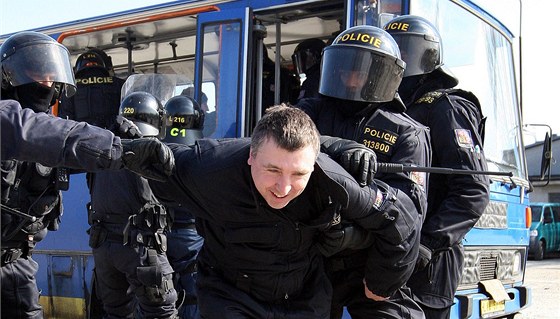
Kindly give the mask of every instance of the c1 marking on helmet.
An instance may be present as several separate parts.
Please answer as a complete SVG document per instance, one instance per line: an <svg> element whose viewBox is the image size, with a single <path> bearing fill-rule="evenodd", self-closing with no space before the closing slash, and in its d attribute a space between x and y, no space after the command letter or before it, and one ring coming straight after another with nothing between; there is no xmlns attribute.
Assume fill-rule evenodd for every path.
<svg viewBox="0 0 560 319"><path fill-rule="evenodd" d="M464 129L455 129L456 140L457 142L460 147L468 148L472 148L475 146L474 145L470 130Z"/></svg>
<svg viewBox="0 0 560 319"><path fill-rule="evenodd" d="M338 39L337 43L346 42L359 42L368 43L372 45L377 48L381 48L382 42L382 40L368 34L362 33L356 33L352 32L352 33L345 34Z"/></svg>
<svg viewBox="0 0 560 319"><path fill-rule="evenodd" d="M385 26L385 30L399 30L407 32L409 28L410 24L408 23L394 22Z"/></svg>

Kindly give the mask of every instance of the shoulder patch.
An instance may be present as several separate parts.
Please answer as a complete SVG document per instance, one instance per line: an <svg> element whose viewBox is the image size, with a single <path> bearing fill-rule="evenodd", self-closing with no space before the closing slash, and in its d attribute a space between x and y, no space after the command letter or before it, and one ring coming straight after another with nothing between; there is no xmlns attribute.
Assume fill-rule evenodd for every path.
<svg viewBox="0 0 560 319"><path fill-rule="evenodd" d="M415 104L419 104L424 103L430 104L432 103L442 96L445 93L438 91L433 91L425 94L421 97L415 101Z"/></svg>
<svg viewBox="0 0 560 319"><path fill-rule="evenodd" d="M376 195L373 204L373 208L377 209L378 210L380 209L382 204L383 204L385 197L385 196L382 191L378 188L376 192Z"/></svg>
<svg viewBox="0 0 560 319"><path fill-rule="evenodd" d="M424 172L410 172L409 176L412 181L423 188L425 191L425 186L426 173Z"/></svg>
<svg viewBox="0 0 560 319"><path fill-rule="evenodd" d="M455 134L456 140L459 146L462 147L466 148L470 148L474 147L474 145L472 137L470 130L464 129L455 129Z"/></svg>

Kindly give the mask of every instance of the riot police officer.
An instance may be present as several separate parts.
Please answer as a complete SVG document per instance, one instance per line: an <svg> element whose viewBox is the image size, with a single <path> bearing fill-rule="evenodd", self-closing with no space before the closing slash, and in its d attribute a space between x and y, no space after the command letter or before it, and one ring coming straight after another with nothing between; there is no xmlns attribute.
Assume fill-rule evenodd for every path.
<svg viewBox="0 0 560 319"><path fill-rule="evenodd" d="M79 56L76 62L75 69L75 74L77 86L77 91L75 95L67 98L63 97L60 101L58 115L63 118L67 118L79 121L84 121L90 124L105 128L109 128L113 125L119 109L121 92L124 80L110 74L111 67L106 65L106 61L111 61L100 53L104 51L90 49Z"/></svg>
<svg viewBox="0 0 560 319"><path fill-rule="evenodd" d="M456 88L458 81L443 63L441 36L435 26L423 17L407 15L395 18L384 27L394 38L399 45L403 58L407 64L403 80L398 90L408 107L407 113L421 123L431 128L431 136L433 157L432 166L471 170L487 170L487 165L483 151L484 119L479 101L473 94ZM489 199L489 181L486 175L448 175L432 174L429 187L428 209L422 229L420 255L417 265L417 269L408 282L416 299L423 308L427 318L449 318L454 296L462 274L464 257L462 242L465 235L476 223L484 211Z"/></svg>
<svg viewBox="0 0 560 319"><path fill-rule="evenodd" d="M88 215L91 226L89 230L90 244L95 262L95 275L97 296L102 303L104 312L110 317L130 317L134 315L139 318L176 318L177 312L175 305L177 295L172 280L172 269L166 256L167 244L166 232L169 226L169 216L165 208L153 195L146 179L126 171L112 172L106 171L93 174L89 181L91 200ZM134 123L142 136L156 138L163 137L165 116L161 103L152 95L146 92L133 92L124 98L118 113Z"/></svg>
<svg viewBox="0 0 560 319"><path fill-rule="evenodd" d="M296 69L298 74L305 74L306 79L302 82L299 95L297 100L304 98L318 97L318 93L320 77L320 68L322 51L326 45L324 41L316 38L311 38L303 41L297 45L292 56L292 61Z"/></svg>
<svg viewBox="0 0 560 319"><path fill-rule="evenodd" d="M197 275L196 258L203 244L203 238L197 233L194 216L189 212L188 208L176 203L165 203L172 218L172 226L167 235L168 243L167 256L174 270L174 286L179 293L184 292L184 301L178 310L180 319L194 319L199 318L196 290L196 281ZM202 138L202 128L204 121L204 112L197 102L189 96L179 95L168 100L164 107L168 120L164 142L188 145L193 145L197 139Z"/></svg>
<svg viewBox="0 0 560 319"><path fill-rule="evenodd" d="M0 48L0 66L2 74L0 110L2 135L1 151L2 161L1 224L2 238L0 278L2 285L1 290L2 318L43 318L43 313L39 302L39 291L35 281L38 265L31 257L35 244L45 236L48 229L55 230L58 226L59 218L62 213L61 190L67 187L68 177L62 170L50 167L65 165L72 168L89 170L118 169L124 165L138 172L150 170L150 164L157 164L152 173L170 174L173 167L173 159L162 144L143 140L136 143L129 143L114 136L111 132L80 123L58 119L46 114L50 107L62 93L74 94L75 86L67 49L46 35L35 32L20 32L9 37ZM37 161L43 163L27 162L22 161Z"/></svg>
<svg viewBox="0 0 560 319"><path fill-rule="evenodd" d="M430 163L429 131L404 113L405 108L397 93L405 66L395 41L382 29L370 26L357 26L341 32L323 52L318 98L301 100L296 106L306 111L315 122L321 134L355 140L375 151L378 162L391 162L421 166L426 166ZM409 250L397 251L378 240L373 245L386 253L374 265L379 277L377 283L368 285L365 295L362 280L368 250L360 249L346 249L340 252L322 250L328 258L326 262L333 288L331 318L341 318L344 305L353 318L422 318L423 314L420 308L413 300L408 289L403 287L413 270L418 253L419 235L421 220L426 208L426 175L421 173L377 173L376 178L407 195L403 203L407 212L416 215L417 236L410 236ZM326 247L338 246L329 242L331 238L343 238L351 234L352 226L344 224L340 231L342 235L326 236Z"/></svg>

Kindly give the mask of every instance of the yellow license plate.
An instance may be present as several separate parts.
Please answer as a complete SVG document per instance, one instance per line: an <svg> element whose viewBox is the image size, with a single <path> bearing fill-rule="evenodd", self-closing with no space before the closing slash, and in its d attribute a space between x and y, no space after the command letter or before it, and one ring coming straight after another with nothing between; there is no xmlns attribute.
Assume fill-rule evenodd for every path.
<svg viewBox="0 0 560 319"><path fill-rule="evenodd" d="M487 300L481 300L481 307L480 311L483 318L489 315L498 313L505 312L505 301L497 302L491 299Z"/></svg>

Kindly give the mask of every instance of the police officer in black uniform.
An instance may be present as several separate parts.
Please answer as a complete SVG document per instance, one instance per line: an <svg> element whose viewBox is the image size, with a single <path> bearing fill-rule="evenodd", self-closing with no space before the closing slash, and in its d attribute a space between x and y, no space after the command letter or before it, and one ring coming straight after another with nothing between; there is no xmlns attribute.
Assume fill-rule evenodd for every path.
<svg viewBox="0 0 560 319"><path fill-rule="evenodd" d="M345 30L336 37L331 45L323 50L319 98L301 100L296 106L308 113L316 124L321 134L341 137L362 143L376 153L378 162L397 163L421 166L426 166L430 163L429 134L427 129L402 112L406 109L396 93L405 67L397 46L393 39L382 29L370 26L359 26ZM357 247L339 252L323 252L328 256L327 265L334 291L331 318L341 318L344 305L353 318L422 318L423 314L419 306L412 300L409 289L403 287L413 270L418 252L418 242L410 243L413 248L410 252L392 253L389 248L383 257L376 261L376 270L379 276L375 286L370 289L375 296L372 300L366 297L360 287L368 251ZM421 223L421 219L426 210L426 175L421 173L377 173L375 177L406 195L405 207L408 212L414 212ZM374 247L383 247L384 241L373 242ZM340 231L345 232L346 224Z"/></svg>
<svg viewBox="0 0 560 319"><path fill-rule="evenodd" d="M110 74L111 66L106 65L106 61L110 61L106 55L105 56L98 50L89 50L79 56L76 62L75 69L75 74L77 86L77 91L75 95L67 98L62 98L59 105L58 113L59 117L72 119L78 121L84 121L90 124L105 128L110 128L114 123L116 115L117 116L120 103L121 89L125 81L124 80Z"/></svg>
<svg viewBox="0 0 560 319"><path fill-rule="evenodd" d="M175 305L177 294L173 286L172 275L173 270L169 263L166 255L167 245L166 233L170 219L165 208L153 195L146 179L127 171L105 172L92 173L90 184L91 200L88 215L91 226L89 233L91 246L95 263L96 292L103 305L103 309L107 318L176 318L177 312ZM143 136L156 138L163 136L165 117L161 103L151 94L144 92L134 92L125 97L121 104L119 113L133 122Z"/></svg>
<svg viewBox="0 0 560 319"><path fill-rule="evenodd" d="M172 226L167 235L168 243L167 256L174 270L174 284L177 291L184 294L184 300L178 299L183 304L178 310L180 319L199 319L196 290L196 280L197 276L196 265L196 258L203 244L203 238L197 233L194 216L190 213L188 208L175 203L165 203L172 220ZM177 143L187 145L193 145L197 139L202 138L202 128L204 121L204 112L197 102L189 96L181 95L173 97L167 101L164 107L168 119L165 137L163 141L169 143Z"/></svg>
<svg viewBox="0 0 560 319"><path fill-rule="evenodd" d="M487 170L486 160L482 149L484 134L484 120L479 101L472 93L454 88L459 82L443 64L441 37L437 29L427 20L421 17L408 15L395 18L384 27L394 38L399 45L403 58L407 64L403 80L398 91L408 107L407 114L431 128L431 136L433 157L432 166L468 170ZM422 229L420 254L417 270L410 279L408 283L416 299L423 308L427 318L449 318L456 290L462 274L464 257L462 242L465 235L476 223L484 211L489 201L489 181L487 175L451 175L431 174L428 201L428 211Z"/></svg>
<svg viewBox="0 0 560 319"><path fill-rule="evenodd" d="M408 251L418 235L417 213L409 214L402 203L408 199L402 192L396 192L377 179L368 187L361 187L345 170L324 154L319 154L319 134L310 118L301 110L285 106L272 106L258 123L250 139L198 140L193 147L176 144L169 144L174 151L177 165L177 173L166 182L150 182L154 193L165 200L179 202L190 210L197 219L197 228L204 238L204 245L198 256L198 270L197 287L200 313L203 318L328 318L332 288L322 266L322 258L315 246L320 233L340 220L340 216L355 221L380 241L379 245L371 246L366 270L362 271L360 292L364 293L364 285L375 291L383 274L378 273L377 260L385 258L385 254ZM357 142L349 141L359 150L372 151ZM340 158L343 152L332 152L333 158Z"/></svg>
<svg viewBox="0 0 560 319"><path fill-rule="evenodd" d="M64 165L72 168L89 170L118 169L124 165L138 172L146 172L153 176L172 173L173 161L163 144L143 139L135 143L119 139L110 132L86 124L54 118L46 113L61 93L74 94L75 87L68 50L48 36L37 32L20 32L9 37L0 48L0 65L2 76L0 109L2 134L1 153L1 266L0 270L1 288L2 318L43 318L43 313L39 302L39 291L35 281L38 265L31 257L35 244L45 236L48 230L56 230L62 213L61 191L67 187L68 177L63 170L50 167Z"/></svg>
<svg viewBox="0 0 560 319"><path fill-rule="evenodd" d="M268 49L263 45L262 97L262 111L275 104L275 95L277 90L280 89L280 102L296 103L300 88L299 76L285 67L282 66L279 68L280 72L280 88L277 88L275 84L275 78L276 64L268 55Z"/></svg>
<svg viewBox="0 0 560 319"><path fill-rule="evenodd" d="M298 99L299 100L303 98L313 98L318 97L319 93L320 69L322 50L326 45L324 41L316 38L311 38L303 41L297 45L292 56L292 61L296 69L298 74L305 74L306 78L301 85L300 92Z"/></svg>

